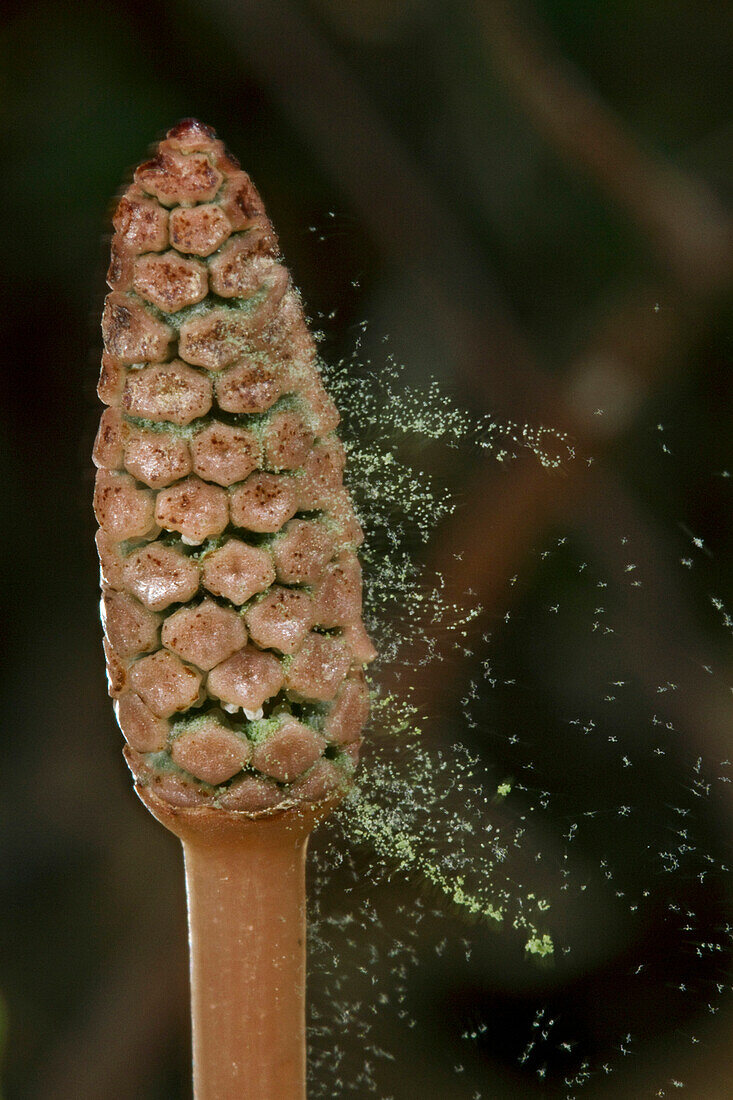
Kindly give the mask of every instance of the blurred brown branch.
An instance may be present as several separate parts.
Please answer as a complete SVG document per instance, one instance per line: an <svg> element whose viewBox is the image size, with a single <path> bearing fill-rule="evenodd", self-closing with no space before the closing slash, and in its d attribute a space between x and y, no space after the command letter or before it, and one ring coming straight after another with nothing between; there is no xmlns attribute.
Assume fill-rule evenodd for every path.
<svg viewBox="0 0 733 1100"><path fill-rule="evenodd" d="M716 197L701 181L690 178L676 167L644 151L635 137L556 47L521 0L477 0L476 13L483 40L495 71L502 77L534 126L552 149L574 169L581 169L639 227L682 284L700 288L714 287L730 275L733 224Z"/></svg>

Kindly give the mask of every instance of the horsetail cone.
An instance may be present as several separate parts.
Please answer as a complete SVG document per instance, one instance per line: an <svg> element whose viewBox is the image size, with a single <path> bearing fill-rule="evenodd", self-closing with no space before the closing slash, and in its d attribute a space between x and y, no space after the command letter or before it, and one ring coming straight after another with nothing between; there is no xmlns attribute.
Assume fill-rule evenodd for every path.
<svg viewBox="0 0 733 1100"><path fill-rule="evenodd" d="M274 815L280 810L336 798L350 784L370 703L363 668L375 656L361 619L360 527L343 482L344 449L336 433L339 415L321 382L315 345L258 192L210 128L188 119L169 131L153 158L140 166L116 208L103 322L104 350L98 394L106 405L93 451L97 474L94 500L102 581L102 607L109 686L137 790L176 810L207 808L231 817Z"/></svg>

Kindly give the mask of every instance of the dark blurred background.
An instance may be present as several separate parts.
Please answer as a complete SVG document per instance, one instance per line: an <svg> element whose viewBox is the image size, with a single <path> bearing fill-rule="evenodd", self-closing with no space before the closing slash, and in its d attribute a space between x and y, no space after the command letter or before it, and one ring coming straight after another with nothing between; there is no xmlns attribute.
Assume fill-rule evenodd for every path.
<svg viewBox="0 0 733 1100"><path fill-rule="evenodd" d="M549 857L524 873L522 890L557 892L554 966L527 963L511 930L494 935L455 912L421 923L415 963L400 980L413 1027L377 1007L395 982L385 943L408 939L414 907L440 905L419 879L396 875L378 888L380 954L363 996L381 1061L339 1017L328 987L313 981L319 1019L330 1014L338 1076L321 1050L313 1095L424 1097L664 1096L727 1097L733 1008L730 990L733 809L726 770L731 732L731 458L733 211L730 6L689 0L484 2L420 0L99 1L95 6L6 2L2 26L3 234L1 483L10 525L3 584L0 977L3 1096L175 1100L189 1095L183 880L177 842L151 821L132 794L104 684L91 505L100 316L112 199L151 142L180 117L194 115L215 127L258 184L329 361L348 356L366 319L361 358L375 373L389 351L413 384L435 377L466 409L569 433L578 457L548 471L530 454L508 463L426 446L419 460L463 501L454 518L437 527L425 558L459 592L469 584L484 608L472 657L447 659L416 680L430 752L462 739L495 778L514 777L511 812ZM484 680L466 729L459 700L489 654L501 688ZM339 875L321 885L321 908L341 911Z"/></svg>

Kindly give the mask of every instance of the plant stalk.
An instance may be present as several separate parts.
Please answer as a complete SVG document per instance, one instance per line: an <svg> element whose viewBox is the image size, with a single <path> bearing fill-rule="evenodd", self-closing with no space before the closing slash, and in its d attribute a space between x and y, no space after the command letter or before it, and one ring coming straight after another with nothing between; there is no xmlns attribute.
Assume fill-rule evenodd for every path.
<svg viewBox="0 0 733 1100"><path fill-rule="evenodd" d="M293 823L282 817L258 823L236 834L215 838L190 836L183 840L187 887L191 965L194 1091L195 1100L306 1100L305 979L306 955L305 863L308 834L293 827Z"/></svg>

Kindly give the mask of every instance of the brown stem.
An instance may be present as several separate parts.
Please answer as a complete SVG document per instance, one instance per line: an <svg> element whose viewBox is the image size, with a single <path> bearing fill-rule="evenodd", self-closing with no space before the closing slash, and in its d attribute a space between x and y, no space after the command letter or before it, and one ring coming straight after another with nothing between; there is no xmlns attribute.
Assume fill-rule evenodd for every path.
<svg viewBox="0 0 733 1100"><path fill-rule="evenodd" d="M272 822L214 845L196 840L184 841L191 957L194 1093L199 1100L305 1100L306 1047L305 1038L305 859L307 836L293 832L292 827Z"/></svg>
<svg viewBox="0 0 733 1100"><path fill-rule="evenodd" d="M211 808L179 808L162 801L148 786L135 789L153 815L182 840L185 856L191 960L191 992L194 1088L195 1100L305 1100L306 1060L305 1017L306 909L305 902L305 855L310 830L329 813L339 798L308 806L292 807L258 817Z"/></svg>

